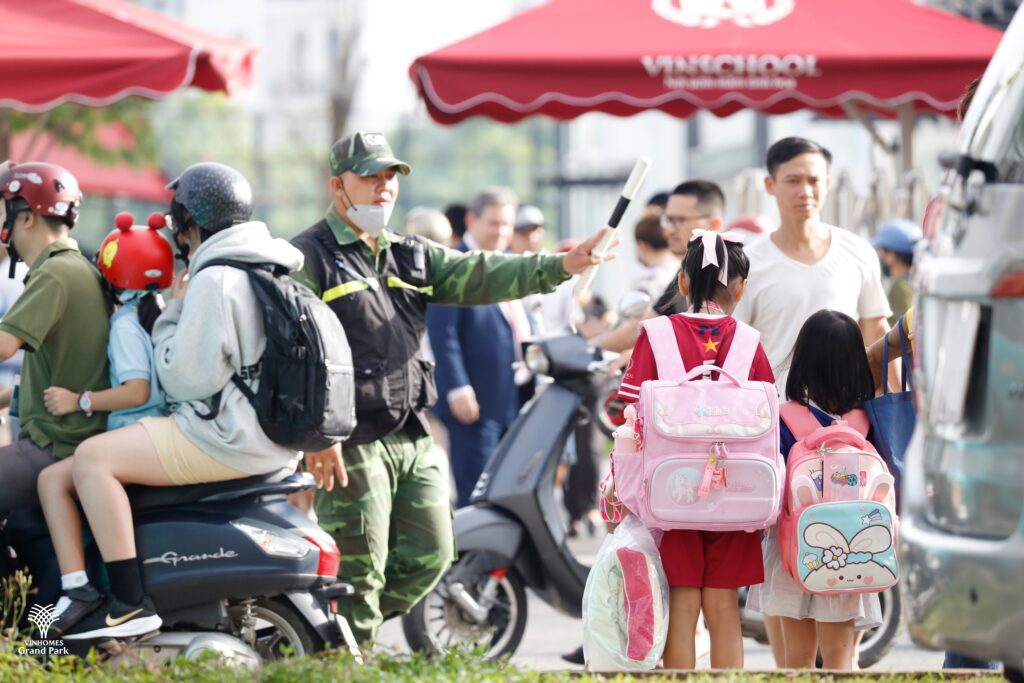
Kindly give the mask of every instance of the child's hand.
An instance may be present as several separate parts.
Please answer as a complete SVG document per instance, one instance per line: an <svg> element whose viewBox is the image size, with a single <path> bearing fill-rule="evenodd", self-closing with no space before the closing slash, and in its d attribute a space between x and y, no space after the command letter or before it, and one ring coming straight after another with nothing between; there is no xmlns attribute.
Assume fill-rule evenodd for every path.
<svg viewBox="0 0 1024 683"><path fill-rule="evenodd" d="M52 415L59 416L70 414L79 411L79 394L60 387L50 387L44 390L44 404L47 409Z"/></svg>

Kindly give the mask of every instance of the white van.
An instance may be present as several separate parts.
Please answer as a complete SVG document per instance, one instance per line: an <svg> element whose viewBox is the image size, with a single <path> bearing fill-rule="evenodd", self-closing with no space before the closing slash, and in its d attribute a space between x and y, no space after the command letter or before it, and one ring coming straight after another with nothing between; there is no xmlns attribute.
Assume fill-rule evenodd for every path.
<svg viewBox="0 0 1024 683"><path fill-rule="evenodd" d="M1024 9L1018 11L983 77L961 131L957 153L944 159L949 172L925 219L925 243L916 259L916 394L918 402L918 426L906 456L900 536L901 564L904 568L902 592L911 635L917 643L981 659L1003 661L1008 679L1024 681L1024 256Z"/></svg>

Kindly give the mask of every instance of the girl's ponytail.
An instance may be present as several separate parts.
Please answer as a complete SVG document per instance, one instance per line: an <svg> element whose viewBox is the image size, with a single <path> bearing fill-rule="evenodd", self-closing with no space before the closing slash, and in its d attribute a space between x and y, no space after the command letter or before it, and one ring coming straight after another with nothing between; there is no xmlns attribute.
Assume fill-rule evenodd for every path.
<svg viewBox="0 0 1024 683"><path fill-rule="evenodd" d="M718 296L727 292L727 286L722 281L730 283L736 279L746 279L749 273L749 261L744 252L740 239L728 233L717 233L709 231L695 230L683 261L682 267L689 280L689 298L692 311L698 311L709 302L714 302Z"/></svg>
<svg viewBox="0 0 1024 683"><path fill-rule="evenodd" d="M140 323L147 333L151 335L156 319L163 313L163 308L160 296L157 293L151 292L145 295L140 301L137 312Z"/></svg>

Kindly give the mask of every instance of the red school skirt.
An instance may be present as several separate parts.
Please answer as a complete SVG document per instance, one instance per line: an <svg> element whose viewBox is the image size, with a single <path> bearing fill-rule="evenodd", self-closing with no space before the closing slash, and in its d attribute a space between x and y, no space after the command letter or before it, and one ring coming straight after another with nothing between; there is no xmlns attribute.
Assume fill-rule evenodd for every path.
<svg viewBox="0 0 1024 683"><path fill-rule="evenodd" d="M764 578L763 561L761 547L761 534L756 532L734 531L721 532L690 530L670 530L664 532L659 548L669 587L699 587L731 589L763 583Z"/></svg>

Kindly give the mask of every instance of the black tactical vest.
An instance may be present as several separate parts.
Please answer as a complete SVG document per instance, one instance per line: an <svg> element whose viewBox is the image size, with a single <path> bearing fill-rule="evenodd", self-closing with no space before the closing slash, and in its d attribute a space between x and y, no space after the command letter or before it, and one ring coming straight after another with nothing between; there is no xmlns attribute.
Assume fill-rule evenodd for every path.
<svg viewBox="0 0 1024 683"><path fill-rule="evenodd" d="M355 372L357 427L345 445L371 443L399 429L412 414L427 428L421 412L437 400L432 363L422 357L421 344L425 329L426 308L432 292L427 241L411 235L372 256L367 254L361 240L345 246L338 244L327 222L324 220L292 239L292 243L305 255L307 270L320 286L322 298L340 319L351 347Z"/></svg>

